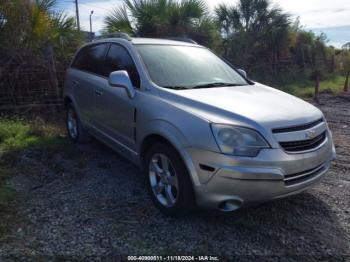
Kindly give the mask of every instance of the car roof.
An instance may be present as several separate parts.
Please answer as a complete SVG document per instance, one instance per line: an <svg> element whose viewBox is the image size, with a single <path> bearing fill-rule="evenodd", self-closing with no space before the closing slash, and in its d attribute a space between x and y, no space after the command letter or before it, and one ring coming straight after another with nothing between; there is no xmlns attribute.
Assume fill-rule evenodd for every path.
<svg viewBox="0 0 350 262"><path fill-rule="evenodd" d="M91 42L93 43L110 42L117 42L126 41L130 42L135 45L169 45L188 46L194 46L198 47L201 46L197 44L184 41L179 41L168 39L145 38L140 38L136 37L130 38L130 41L119 37L115 37L111 38L108 38L100 39L96 41Z"/></svg>

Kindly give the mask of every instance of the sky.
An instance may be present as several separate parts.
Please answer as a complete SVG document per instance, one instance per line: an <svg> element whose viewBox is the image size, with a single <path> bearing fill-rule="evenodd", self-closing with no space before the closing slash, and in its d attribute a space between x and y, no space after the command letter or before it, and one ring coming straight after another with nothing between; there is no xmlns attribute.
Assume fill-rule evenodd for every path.
<svg viewBox="0 0 350 262"><path fill-rule="evenodd" d="M329 40L328 44L333 46L340 47L344 44L350 41L350 0L334 0L330 1L320 0L271 0L272 4L280 7L285 11L291 14L295 20L299 16L301 24L307 29L313 30L317 34L323 32L327 35ZM93 25L93 31L100 31L103 27L103 19L113 8L121 5L122 0L78 0L79 4L80 20L81 25L84 30L89 30L89 17L91 10L95 11L92 17ZM74 0L58 0L58 8L63 9L70 15L75 15L75 9ZM236 4L239 0L205 0L212 12L219 3Z"/></svg>

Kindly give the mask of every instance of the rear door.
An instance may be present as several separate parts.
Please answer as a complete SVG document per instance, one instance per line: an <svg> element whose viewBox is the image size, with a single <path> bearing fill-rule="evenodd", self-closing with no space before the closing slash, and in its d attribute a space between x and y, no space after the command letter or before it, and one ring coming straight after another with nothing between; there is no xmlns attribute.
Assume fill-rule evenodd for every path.
<svg viewBox="0 0 350 262"><path fill-rule="evenodd" d="M109 45L108 43L102 43L100 44L90 45L83 48L78 54L72 64L70 74L71 76L69 80L71 85L73 86L73 91L76 102L79 108L81 119L82 117L83 122L89 125L94 125L94 119L98 113L96 105L96 98L99 94L99 87L105 84L107 80L103 75L103 69L105 56Z"/></svg>

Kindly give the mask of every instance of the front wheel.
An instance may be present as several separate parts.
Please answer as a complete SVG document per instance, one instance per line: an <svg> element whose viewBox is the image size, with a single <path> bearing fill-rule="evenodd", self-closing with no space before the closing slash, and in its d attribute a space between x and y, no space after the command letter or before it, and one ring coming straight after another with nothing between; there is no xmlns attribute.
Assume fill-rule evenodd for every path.
<svg viewBox="0 0 350 262"><path fill-rule="evenodd" d="M144 166L149 190L152 200L161 211L167 215L172 216L178 216L185 215L193 209L194 205L194 198L193 189L189 174L186 167L181 158L175 149L169 145L164 143L158 143L151 147L146 156Z"/></svg>

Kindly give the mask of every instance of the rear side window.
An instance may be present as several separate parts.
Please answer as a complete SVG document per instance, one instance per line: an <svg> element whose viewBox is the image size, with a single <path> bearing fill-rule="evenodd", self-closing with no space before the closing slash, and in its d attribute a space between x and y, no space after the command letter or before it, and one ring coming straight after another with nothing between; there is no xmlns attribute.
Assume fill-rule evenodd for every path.
<svg viewBox="0 0 350 262"><path fill-rule="evenodd" d="M110 48L106 57L105 68L104 76L108 77L111 72L116 71L123 70L127 71L131 80L132 84L136 87L140 88L140 78L135 65L130 55L127 50L123 47L115 44L112 44Z"/></svg>
<svg viewBox="0 0 350 262"><path fill-rule="evenodd" d="M97 45L87 46L80 51L72 65L72 67L81 70L93 73L99 75L103 75L104 69L103 71L104 65L104 60L108 45L109 44L99 44Z"/></svg>

